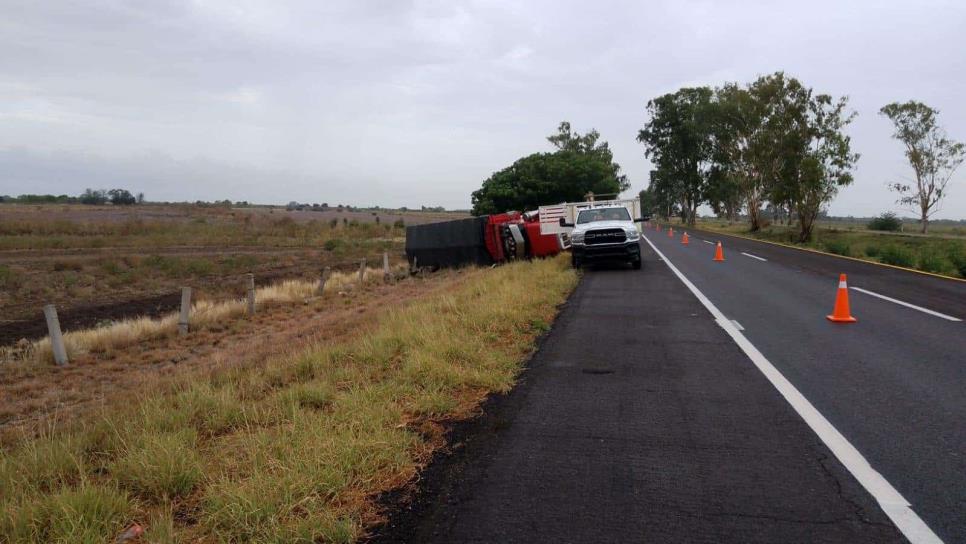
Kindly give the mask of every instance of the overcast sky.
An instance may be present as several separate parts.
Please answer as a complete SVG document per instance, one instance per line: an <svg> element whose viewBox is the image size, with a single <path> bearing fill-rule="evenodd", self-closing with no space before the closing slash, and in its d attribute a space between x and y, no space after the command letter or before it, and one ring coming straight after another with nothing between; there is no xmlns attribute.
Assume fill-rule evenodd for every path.
<svg viewBox="0 0 966 544"><path fill-rule="evenodd" d="M966 141L966 1L623 2L319 1L294 2L233 0L149 2L0 0L0 194L81 192L85 187L126 187L158 200L230 199L281 203L290 201L469 208L469 196L489 174L530 153L550 150L545 139L563 119L582 132L597 127L638 191L646 185L650 166L634 137L646 119L646 100L682 87L748 80L781 69L821 92L848 96L859 115L849 130L860 158L854 185L844 190L830 208L833 214L871 215L898 209L884 183L911 177L900 144L890 139L890 123L876 113L886 102L917 99L941 110L940 120L953 138ZM966 218L966 167L955 176L944 209L937 217Z"/></svg>

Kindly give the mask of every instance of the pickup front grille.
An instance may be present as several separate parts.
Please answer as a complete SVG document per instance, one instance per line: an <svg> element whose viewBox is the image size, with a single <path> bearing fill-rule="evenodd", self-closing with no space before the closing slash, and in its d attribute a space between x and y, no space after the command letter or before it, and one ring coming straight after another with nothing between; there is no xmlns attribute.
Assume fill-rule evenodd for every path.
<svg viewBox="0 0 966 544"><path fill-rule="evenodd" d="M622 243L626 241L626 232L622 229L601 229L599 230L592 230L585 233L584 239L585 245L611 244L618 243Z"/></svg>

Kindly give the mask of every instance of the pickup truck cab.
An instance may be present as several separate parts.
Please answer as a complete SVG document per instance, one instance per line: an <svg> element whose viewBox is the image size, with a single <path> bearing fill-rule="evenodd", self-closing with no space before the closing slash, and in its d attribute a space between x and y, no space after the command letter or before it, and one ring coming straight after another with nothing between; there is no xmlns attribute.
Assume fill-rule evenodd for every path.
<svg viewBox="0 0 966 544"><path fill-rule="evenodd" d="M567 224L564 219L560 219L561 226L573 227L571 234L572 264L575 269L587 263L614 261L629 263L634 269L640 269L642 265L640 243L640 233L635 223L645 219L632 219L626 206L609 206L579 210L573 224Z"/></svg>

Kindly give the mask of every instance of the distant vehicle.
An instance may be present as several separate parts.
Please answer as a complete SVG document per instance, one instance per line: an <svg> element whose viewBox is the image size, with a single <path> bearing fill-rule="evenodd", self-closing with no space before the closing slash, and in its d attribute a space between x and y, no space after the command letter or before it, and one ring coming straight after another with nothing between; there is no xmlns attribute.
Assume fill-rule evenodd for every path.
<svg viewBox="0 0 966 544"><path fill-rule="evenodd" d="M570 232L571 252L571 263L574 268L579 268L584 264L610 261L627 263L638 270L642 267L640 243L640 232L635 222L645 221L647 217L633 218L627 206L621 203L606 205L599 205L576 210L576 216L573 223L569 223L565 217L559 218L559 226L574 229Z"/></svg>

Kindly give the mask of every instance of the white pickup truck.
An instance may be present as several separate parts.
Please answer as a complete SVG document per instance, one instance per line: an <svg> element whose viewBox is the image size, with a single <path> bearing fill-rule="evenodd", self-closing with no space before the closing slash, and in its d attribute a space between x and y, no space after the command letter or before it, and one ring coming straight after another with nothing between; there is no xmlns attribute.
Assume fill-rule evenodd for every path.
<svg viewBox="0 0 966 544"><path fill-rule="evenodd" d="M575 210L574 222L569 224L563 216L559 220L559 226L573 229L570 234L573 267L578 268L587 263L607 261L617 261L629 263L634 269L640 269L642 265L640 243L640 231L635 223L644 221L648 218L632 218L627 205L615 204Z"/></svg>

